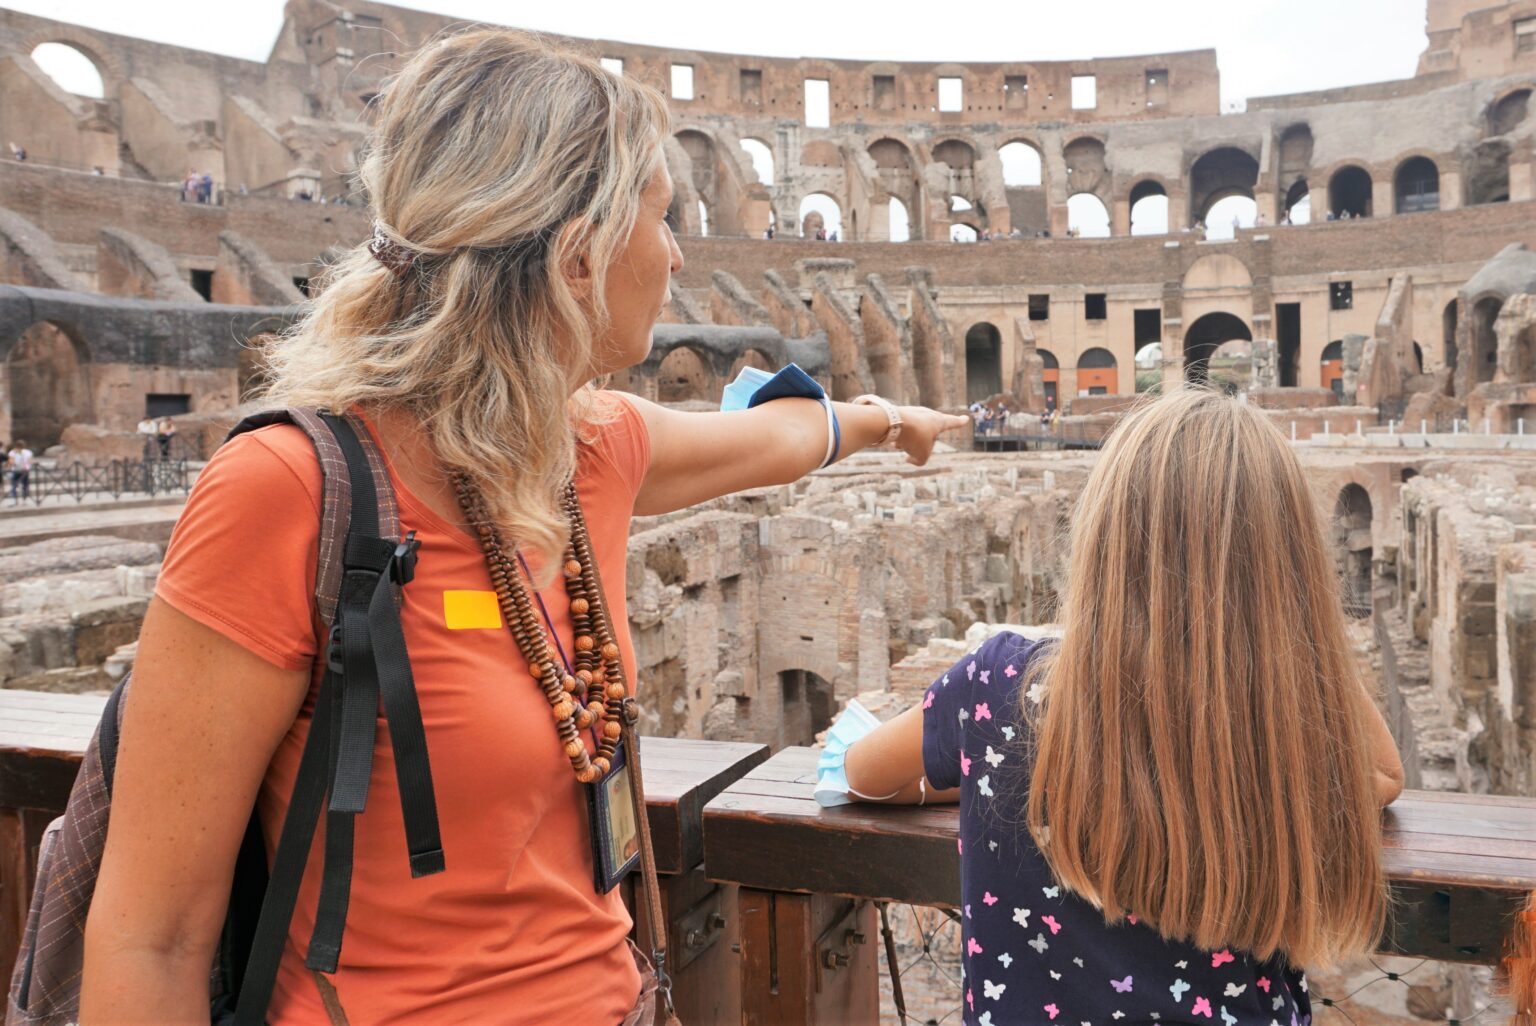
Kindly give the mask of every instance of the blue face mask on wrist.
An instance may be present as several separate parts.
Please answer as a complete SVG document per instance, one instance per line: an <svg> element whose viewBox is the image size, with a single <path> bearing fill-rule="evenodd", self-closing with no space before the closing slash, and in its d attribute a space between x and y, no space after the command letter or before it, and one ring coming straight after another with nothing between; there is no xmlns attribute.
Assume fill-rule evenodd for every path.
<svg viewBox="0 0 1536 1026"><path fill-rule="evenodd" d="M726 412L752 408L772 400L783 398L807 398L820 400L825 398L825 389L797 365L792 362L774 374L752 367L744 367L733 382L724 388L720 410Z"/></svg>
<svg viewBox="0 0 1536 1026"><path fill-rule="evenodd" d="M850 701L829 729L825 747L818 761L818 778L814 796L819 805L829 807L851 803L855 797L871 800L883 800L894 796L897 792L882 796L873 796L854 791L848 784L845 769L846 753L852 744L875 730L881 722L855 699Z"/></svg>

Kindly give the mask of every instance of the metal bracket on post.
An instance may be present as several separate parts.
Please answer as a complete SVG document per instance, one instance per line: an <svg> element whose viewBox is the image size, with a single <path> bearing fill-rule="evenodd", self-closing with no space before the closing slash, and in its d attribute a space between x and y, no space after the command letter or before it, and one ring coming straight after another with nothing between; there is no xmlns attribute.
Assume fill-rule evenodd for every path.
<svg viewBox="0 0 1536 1026"><path fill-rule="evenodd" d="M852 948L866 944L869 939L859 927L860 912L868 902L864 900L850 901L847 910L818 937L815 947L816 987L817 992L822 991L825 974L836 972L849 966L853 956Z"/></svg>

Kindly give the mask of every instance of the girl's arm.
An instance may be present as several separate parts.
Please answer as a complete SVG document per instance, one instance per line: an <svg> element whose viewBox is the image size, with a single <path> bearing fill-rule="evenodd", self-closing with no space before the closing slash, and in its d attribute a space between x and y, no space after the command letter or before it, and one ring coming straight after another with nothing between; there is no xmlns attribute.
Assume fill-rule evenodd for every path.
<svg viewBox="0 0 1536 1026"><path fill-rule="evenodd" d="M141 634L133 684L125 709L105 851L86 925L80 1021L87 1026L139 1022L208 1025L209 968L227 908L236 856L269 760L298 713L308 688L309 672L280 669L156 598L151 604Z"/></svg>
<svg viewBox="0 0 1536 1026"><path fill-rule="evenodd" d="M1401 794L1404 786L1404 772L1398 748L1383 715L1366 688L1362 686L1359 691L1360 699L1360 714L1365 720L1369 737L1375 789L1378 800L1382 807L1389 805Z"/></svg>
<svg viewBox="0 0 1536 1026"><path fill-rule="evenodd" d="M914 706L876 729L853 744L846 753L844 767L849 786L861 795L891 795L881 799L860 799L887 804L927 804L958 801L959 788L939 790L926 780L922 756L923 708Z"/></svg>
<svg viewBox="0 0 1536 1026"><path fill-rule="evenodd" d="M757 487L790 483L822 465L828 446L827 415L821 403L811 399L779 399L748 410L712 413L695 413L673 410L634 396L625 396L644 419L651 441L651 462L636 502L636 515L654 515L672 511L727 494ZM965 425L966 418L912 406L900 408L904 423L897 444L917 466L927 462L938 435ZM841 431L840 459L878 442L888 431L888 420L881 410L873 406L833 403Z"/></svg>

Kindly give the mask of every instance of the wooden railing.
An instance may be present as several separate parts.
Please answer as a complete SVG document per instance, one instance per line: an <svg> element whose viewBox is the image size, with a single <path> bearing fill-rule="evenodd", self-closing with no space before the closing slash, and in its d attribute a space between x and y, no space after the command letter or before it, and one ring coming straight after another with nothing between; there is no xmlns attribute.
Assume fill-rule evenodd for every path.
<svg viewBox="0 0 1536 1026"><path fill-rule="evenodd" d="M852 1024L881 1022L876 901L953 908L959 893L956 808L849 806L824 810L812 800L816 752L792 747L771 757L762 745L649 738L643 746L648 805L664 895L680 1016L685 1024ZM1521 904L1536 887L1536 800L1409 791L1386 812L1386 862L1398 902L1383 951L1454 961L1494 963L1504 954ZM7 980L24 922L35 866L37 838L65 802L83 751L99 717L102 698L0 690L0 969Z"/></svg>

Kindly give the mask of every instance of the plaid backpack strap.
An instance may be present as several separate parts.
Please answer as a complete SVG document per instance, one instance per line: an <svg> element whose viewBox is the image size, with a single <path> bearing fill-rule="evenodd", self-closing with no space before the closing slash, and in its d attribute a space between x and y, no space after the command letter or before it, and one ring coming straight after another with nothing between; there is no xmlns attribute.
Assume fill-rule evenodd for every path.
<svg viewBox="0 0 1536 1026"><path fill-rule="evenodd" d="M313 445L322 473L321 517L315 590L320 617L327 630L333 622L340 590L346 533L351 513L351 485L346 458L333 430L319 411L301 408L279 408L247 416L230 431L226 441L244 433L275 424L291 424L304 432ZM363 448L378 501L381 529L388 532L384 537L396 537L399 532L398 509L383 458L372 438L356 415L350 413L344 419L365 442Z"/></svg>

